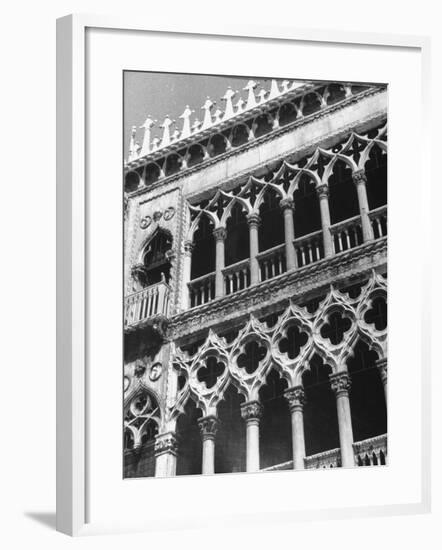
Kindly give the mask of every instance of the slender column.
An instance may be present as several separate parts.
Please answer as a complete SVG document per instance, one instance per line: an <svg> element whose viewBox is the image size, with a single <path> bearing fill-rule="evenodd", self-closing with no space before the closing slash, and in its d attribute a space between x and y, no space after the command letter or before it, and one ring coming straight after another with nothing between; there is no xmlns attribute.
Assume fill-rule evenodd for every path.
<svg viewBox="0 0 442 550"><path fill-rule="evenodd" d="M332 237L330 229L331 224L328 197L328 186L324 184L316 188L318 194L320 207L322 229L323 237L324 251L324 255L326 258L332 256L334 252Z"/></svg>
<svg viewBox="0 0 442 550"><path fill-rule="evenodd" d="M336 395L337 411L338 419L342 467L353 467L355 464L353 446L353 435L349 395L349 391L351 384L350 375L346 372L341 372L330 375L331 386Z"/></svg>
<svg viewBox="0 0 442 550"><path fill-rule="evenodd" d="M212 415L199 419L198 424L201 432L202 440L202 474L214 474L215 470L215 438L218 426L218 419Z"/></svg>
<svg viewBox="0 0 442 550"><path fill-rule="evenodd" d="M217 298L225 295L225 291L224 278L223 274L223 270L225 266L225 241L227 234L225 228L219 227L213 231L215 239L216 245L216 263L215 286L215 297Z"/></svg>
<svg viewBox="0 0 442 550"><path fill-rule="evenodd" d="M252 401L246 403L241 406L241 413L243 418L246 422L246 431L247 449L246 468L247 472L257 472L260 468L259 443L259 422L262 415L262 405L257 401Z"/></svg>
<svg viewBox="0 0 442 550"><path fill-rule="evenodd" d="M183 269L183 283L182 294L181 299L182 309L185 310L189 309L190 305L190 296L188 284L191 280L191 271L192 253L194 246L193 242L188 240L184 242Z"/></svg>
<svg viewBox="0 0 442 550"><path fill-rule="evenodd" d="M303 409L305 401L305 394L302 386L298 386L287 389L284 394L289 404L291 414L292 428L293 463L293 468L297 470L305 468L304 460L305 458L305 443L304 432Z"/></svg>
<svg viewBox="0 0 442 550"><path fill-rule="evenodd" d="M252 213L247 216L247 220L249 225L250 253L250 269L251 285L255 284L259 282L259 263L257 257L259 251L258 238L258 228L261 220L258 214Z"/></svg>
<svg viewBox="0 0 442 550"><path fill-rule="evenodd" d="M362 229L363 239L364 242L370 241L374 238L372 225L369 216L369 208L366 188L366 184L367 178L364 170L360 170L353 173L353 180L356 186L357 190L358 198Z"/></svg>
<svg viewBox="0 0 442 550"><path fill-rule="evenodd" d="M280 201L280 205L283 210L284 219L285 237L286 263L287 267L287 271L297 268L297 261L295 249L293 240L294 241L295 236L294 233L294 223L293 218L294 202L291 198L287 198Z"/></svg>
<svg viewBox="0 0 442 550"><path fill-rule="evenodd" d="M155 443L155 477L170 477L176 475L176 465L177 443L175 435L173 432L168 432L156 436Z"/></svg>
<svg viewBox="0 0 442 550"><path fill-rule="evenodd" d="M383 385L384 388L385 400L387 404L387 387L388 371L387 358L381 358L376 361L376 366L378 367Z"/></svg>

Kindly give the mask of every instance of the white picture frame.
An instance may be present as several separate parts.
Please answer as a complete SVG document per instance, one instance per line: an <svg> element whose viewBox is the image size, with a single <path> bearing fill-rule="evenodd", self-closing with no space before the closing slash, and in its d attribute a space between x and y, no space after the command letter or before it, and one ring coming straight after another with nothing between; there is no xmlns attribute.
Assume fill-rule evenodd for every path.
<svg viewBox="0 0 442 550"><path fill-rule="evenodd" d="M244 44L262 54L262 46L280 48L297 45L318 51L333 47L352 55L381 49L412 56L416 64L408 66L413 96L419 98L418 108L414 109L414 124L421 137L415 176L420 179L421 219L420 243L429 232L429 220L422 213L429 211L428 196L425 192L430 180L424 156L429 149L428 114L429 39L425 37L318 31L298 29L237 27L200 29L190 24L158 25L131 19L84 15L71 15L57 21L57 530L72 535L139 530L167 529L173 521L174 527L196 527L200 522L185 514L179 519L166 507L171 495L184 491L224 490L213 478L125 481L128 493L115 498L120 501L121 515L116 504L110 513L97 514L98 503L104 495L95 483L93 462L98 455L92 409L104 407L95 378L96 357L90 331L96 331L93 300L91 291L98 260L90 261L91 234L98 235L94 224L108 223L109 234L118 238L122 222L118 216L109 220L97 207L96 191L90 180L92 162L88 150L97 138L96 122L87 94L95 94L96 78L91 84L91 64L96 63L109 33L114 31L113 43L150 36L167 40L212 43L216 52L221 39L228 48L229 41L239 48ZM420 289L418 303L412 313L421 335L414 344L409 361L418 357L417 378L418 396L414 395L419 436L414 455L416 484L412 497L404 494L395 501L393 487L388 499L354 504L344 500L336 506L328 506L326 500L315 506L292 505L285 500L279 487L280 508L275 510L279 521L330 517L345 518L395 514L423 513L429 511L431 494L429 453L430 439L429 381L430 367L428 312L421 314L427 291L427 271L411 270L412 281ZM203 521L210 525L225 524L239 525L245 522L275 521L277 516L270 513L270 501L259 509L251 497L251 505L240 514L235 511L204 510ZM164 498L162 511L150 511L145 518L124 516L124 504L140 497L147 481L158 499ZM403 267L407 250L393 230L389 261L398 263L397 273ZM400 139L399 121L401 109L393 104L390 122L393 155L399 151L394 142ZM140 48L135 48L125 62L110 56L102 66L127 62L127 69L139 68ZM110 385L115 389L121 384L120 359L110 357ZM234 476L242 491L253 491L258 479L252 475ZM393 465L385 469L380 482L387 484L394 471L395 430L391 432ZM145 70L177 71L179 62L160 63L155 66L146 63ZM121 124L110 125L115 152L121 144ZM115 420L121 413L121 401L113 400L107 414ZM225 74L230 63L214 63L212 74ZM296 76L291 68L287 77L318 78L319 73L309 75L302 68ZM118 422L109 428L109 438L116 441L122 425ZM391 289L393 309L400 302L400 285ZM393 412L391 422L396 423L407 402L401 402ZM91 30L100 36L95 53L89 54L92 46ZM351 483L348 472L335 472L343 485ZM396 398L394 388L397 370L392 366L392 400ZM295 483L297 472L290 480L284 472L284 483ZM403 228L404 221L397 212L397 227ZM190 68L191 60L187 60L189 72L199 72L201 67ZM122 162L122 156L109 162L113 167ZM268 485L262 484L260 491L270 490L273 479ZM398 341L393 332L391 341L392 350ZM422 262L427 265L429 255L426 249ZM110 207L112 212L119 195L115 195ZM318 472L322 483L326 483L324 473ZM396 98L392 81L392 102ZM316 484L310 472L309 484ZM223 486L231 483L223 476ZM365 483L371 483L364 471ZM114 178L121 178L121 169Z"/></svg>

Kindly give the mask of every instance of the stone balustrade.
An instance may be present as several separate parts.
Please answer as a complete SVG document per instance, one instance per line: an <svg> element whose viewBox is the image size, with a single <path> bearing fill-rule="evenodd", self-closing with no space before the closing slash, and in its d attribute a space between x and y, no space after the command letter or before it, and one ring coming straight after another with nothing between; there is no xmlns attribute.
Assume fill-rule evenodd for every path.
<svg viewBox="0 0 442 550"><path fill-rule="evenodd" d="M130 295L125 300L125 307L124 322L126 328L141 323L147 319L157 316L163 316L167 318L170 292L170 288L168 284L163 281L149 286L140 291Z"/></svg>
<svg viewBox="0 0 442 550"><path fill-rule="evenodd" d="M250 287L250 272L249 259L245 259L230 265L223 269L222 272L224 280L225 290L225 294L228 295L240 290Z"/></svg>
<svg viewBox="0 0 442 550"><path fill-rule="evenodd" d="M285 245L281 244L258 254L257 257L259 263L260 273L260 280L264 281L279 275L286 271Z"/></svg>
<svg viewBox="0 0 442 550"><path fill-rule="evenodd" d="M359 215L335 224L330 227L330 231L333 239L334 246L334 250L336 254L358 246L363 243L362 231L361 218Z"/></svg>
<svg viewBox="0 0 442 550"><path fill-rule="evenodd" d="M311 263L319 260L324 257L324 253L322 231L317 231L296 239L293 242L297 258L297 263L298 267L302 267Z"/></svg>
<svg viewBox="0 0 442 550"><path fill-rule="evenodd" d="M383 237L387 235L387 206L383 206L369 212L369 218L370 218L373 230L374 238L378 238Z"/></svg>
<svg viewBox="0 0 442 550"><path fill-rule="evenodd" d="M190 307L193 307L207 303L215 298L215 273L213 272L192 280L188 285L188 289L190 297Z"/></svg>

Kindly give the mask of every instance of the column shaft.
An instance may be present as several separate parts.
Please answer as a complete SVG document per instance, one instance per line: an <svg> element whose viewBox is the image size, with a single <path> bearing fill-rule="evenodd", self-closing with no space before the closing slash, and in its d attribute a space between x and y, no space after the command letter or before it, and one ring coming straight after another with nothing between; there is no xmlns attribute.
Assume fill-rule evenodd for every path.
<svg viewBox="0 0 442 550"><path fill-rule="evenodd" d="M331 224L329 207L328 196L328 188L326 185L322 185L317 188L317 191L319 198L321 221L323 237L324 255L326 258L331 256L334 254L334 250L331 232L330 229Z"/></svg>
<svg viewBox="0 0 442 550"><path fill-rule="evenodd" d="M262 415L262 408L259 402L254 401L243 404L241 408L242 415L246 422L246 447L247 451L246 466L247 472L256 472L260 470L259 439L259 421Z"/></svg>
<svg viewBox="0 0 442 550"><path fill-rule="evenodd" d="M337 412L339 428L339 432L341 456L342 467L355 467L353 444L353 435L350 404L348 392L351 384L350 378L347 372L340 372L330 376L331 384L332 388L336 395Z"/></svg>
<svg viewBox="0 0 442 550"><path fill-rule="evenodd" d="M387 362L387 358L377 359L376 364L379 370L384 389L385 401L387 405L387 385L388 377Z"/></svg>
<svg viewBox="0 0 442 550"><path fill-rule="evenodd" d="M305 467L304 461L305 457L305 444L304 429L303 410L305 399L305 395L302 386L296 386L285 391L284 394L288 402L291 413L292 431L293 465L293 469L304 469Z"/></svg>
<svg viewBox="0 0 442 550"><path fill-rule="evenodd" d="M250 256L250 280L252 285L258 283L260 278L259 273L259 263L257 257L259 251L258 236L258 228L260 221L260 217L256 214L250 214L247 218L249 225Z"/></svg>
<svg viewBox="0 0 442 550"><path fill-rule="evenodd" d="M286 260L287 270L291 270L297 268L297 262L296 253L293 241L295 237L294 232L293 209L294 205L292 199L285 199L280 203L283 210L284 219L285 239L285 244Z"/></svg>
<svg viewBox="0 0 442 550"><path fill-rule="evenodd" d="M215 474L215 439L218 426L218 421L216 417L212 415L201 418L198 422L202 438L202 474L206 475Z"/></svg>
<svg viewBox="0 0 442 550"><path fill-rule="evenodd" d="M214 234L216 243L216 256L215 279L215 297L218 298L224 296L225 292L225 288L223 270L225 266L225 244L226 232L225 228L220 227L214 230Z"/></svg>
<svg viewBox="0 0 442 550"><path fill-rule="evenodd" d="M190 293L189 289L188 284L191 280L191 273L192 251L194 246L191 241L186 241L184 244L183 269L183 283L181 301L181 305L183 310L189 309L190 305Z"/></svg>
<svg viewBox="0 0 442 550"><path fill-rule="evenodd" d="M366 176L364 170L357 171L353 175L353 180L356 186L357 190L358 200L361 219L362 232L363 236L363 241L368 242L374 238L372 225L369 216L369 208L366 187Z"/></svg>

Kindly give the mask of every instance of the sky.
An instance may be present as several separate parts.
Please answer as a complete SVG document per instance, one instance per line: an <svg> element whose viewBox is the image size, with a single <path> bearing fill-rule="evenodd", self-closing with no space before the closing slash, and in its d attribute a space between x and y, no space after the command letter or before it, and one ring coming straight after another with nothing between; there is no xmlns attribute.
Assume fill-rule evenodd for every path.
<svg viewBox="0 0 442 550"><path fill-rule="evenodd" d="M247 91L242 90L250 79L262 84L266 90L270 90L270 80L252 76L238 77L215 76L209 75L194 75L174 73L158 73L127 71L124 74L124 146L125 156L127 160L131 126L141 126L149 115L158 121L152 131L152 138L156 136L161 137L163 132L160 127L167 114L177 122L178 128L182 129L182 121L179 117L187 105L196 112L191 117L192 122L197 118L202 121L204 113L201 108L207 97L216 102L216 106L212 110L212 114L218 107L223 111L226 103L221 100L229 85L240 92L243 99L247 100ZM137 129L137 139L141 146L144 133L144 129ZM234 99L234 104L239 100L239 94ZM175 129L172 125L171 132ZM260 89L256 88L255 93Z"/></svg>

